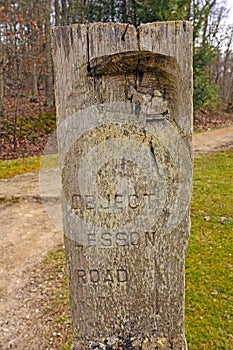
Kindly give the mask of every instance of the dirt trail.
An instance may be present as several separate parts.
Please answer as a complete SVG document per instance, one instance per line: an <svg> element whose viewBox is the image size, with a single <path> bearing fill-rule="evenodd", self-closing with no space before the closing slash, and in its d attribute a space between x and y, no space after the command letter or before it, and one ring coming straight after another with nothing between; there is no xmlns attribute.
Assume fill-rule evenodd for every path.
<svg viewBox="0 0 233 350"><path fill-rule="evenodd" d="M14 178L4 180L0 180L0 199L4 200L0 207L0 235L1 239L0 252L1 256L0 263L0 349L44 350L45 348L39 346L40 342L40 337L33 339L35 335L36 330L32 331L33 326L38 325L39 310L32 305L28 307L27 299L25 299L25 289L26 285L31 283L31 275L34 269L47 255L50 250L54 249L63 242L62 233L49 218L48 211L57 213L57 222L61 221L60 213L61 213L59 197L59 184L53 181L50 189L45 199L39 185L39 172L15 176ZM38 286L32 285L30 291L34 288L38 289ZM53 195L56 189L57 195ZM30 299L30 292L28 296Z"/></svg>
<svg viewBox="0 0 233 350"><path fill-rule="evenodd" d="M0 251L1 255L0 262L0 277L1 281L0 290L0 349L25 349L45 350L38 345L41 339L34 339L35 348L26 338L30 332L30 328L35 320L28 321L25 314L21 311L23 296L19 296L21 291L29 279L30 274L33 268L40 263L50 250L57 247L62 241L62 233L55 226L48 216L41 200L41 191L39 185L39 180L38 173L30 173L5 180L0 180L0 199L9 199L10 201L0 206L0 222L1 242ZM194 136L194 154L198 153L215 151L220 149L233 148L233 126L227 128L200 133ZM55 213L59 212L60 205L57 196L59 184L52 182L51 198L47 202L47 206ZM36 318L38 321L38 314Z"/></svg>
<svg viewBox="0 0 233 350"><path fill-rule="evenodd" d="M220 129L212 130L200 133L194 135L193 144L194 154L199 153L207 153L225 149L232 149L233 147L233 126L228 127L223 129Z"/></svg>
<svg viewBox="0 0 233 350"><path fill-rule="evenodd" d="M62 234L54 226L48 218L43 206L41 203L34 200L24 200L12 205L6 205L0 209L0 222L2 241L1 250L2 248L1 268L0 272L1 280L4 281L4 285L0 287L0 297L4 307L12 302L11 297L15 290L20 287L25 279L24 275L31 266L42 260L49 250L56 247L62 240Z"/></svg>
<svg viewBox="0 0 233 350"><path fill-rule="evenodd" d="M0 272L0 281L1 279L0 292L0 349L20 348L27 349L26 344L21 347L13 347L12 341L18 340L18 327L25 323L25 319L26 315L21 314L21 311L23 298L20 298L20 292L28 280L31 271L47 254L51 250L57 247L62 241L62 233L55 228L53 224L49 219L47 214L41 201L31 198L9 205L5 205L0 208L1 249ZM19 324L12 323L13 316L19 309ZM53 203L53 206L57 207L59 203Z"/></svg>

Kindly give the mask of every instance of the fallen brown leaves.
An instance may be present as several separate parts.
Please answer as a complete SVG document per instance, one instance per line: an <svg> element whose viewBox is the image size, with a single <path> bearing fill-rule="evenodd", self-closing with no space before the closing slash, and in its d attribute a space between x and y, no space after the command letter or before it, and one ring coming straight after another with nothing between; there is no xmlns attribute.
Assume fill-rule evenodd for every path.
<svg viewBox="0 0 233 350"><path fill-rule="evenodd" d="M211 110L199 111L194 113L194 131L198 131L197 132L215 129L229 126L233 124L233 110L232 110L228 112L227 113L225 108L216 110L209 111Z"/></svg>
<svg viewBox="0 0 233 350"><path fill-rule="evenodd" d="M40 117L44 114L48 114L48 117L55 113L55 107L45 107L45 100L43 96L36 102L32 102L29 97L21 97L17 102L13 97L6 98L5 105L5 113L4 117L0 122L0 159L4 160L7 159L12 159L36 156L40 156L43 152L45 146L47 142L49 134L54 130L54 124L49 120L44 122L48 124L43 127L39 121ZM35 119L36 116L38 120Z"/></svg>

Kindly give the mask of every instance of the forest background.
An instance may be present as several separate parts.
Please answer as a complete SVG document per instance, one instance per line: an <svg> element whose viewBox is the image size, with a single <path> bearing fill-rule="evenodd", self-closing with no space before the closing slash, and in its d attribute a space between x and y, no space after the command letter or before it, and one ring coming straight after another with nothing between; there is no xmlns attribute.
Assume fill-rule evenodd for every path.
<svg viewBox="0 0 233 350"><path fill-rule="evenodd" d="M193 38L194 106L195 113L194 124L196 130L228 124L232 124L233 104L233 23L229 17L229 11L226 0L101 0L18 0L0 0L0 159L8 159L38 155L42 153L48 136L55 127L54 91L53 86L54 81L51 52L51 41L50 34L51 26L65 25L101 21L125 22L130 21L136 26L142 23L157 21L182 20L187 20L192 22L194 30Z"/></svg>

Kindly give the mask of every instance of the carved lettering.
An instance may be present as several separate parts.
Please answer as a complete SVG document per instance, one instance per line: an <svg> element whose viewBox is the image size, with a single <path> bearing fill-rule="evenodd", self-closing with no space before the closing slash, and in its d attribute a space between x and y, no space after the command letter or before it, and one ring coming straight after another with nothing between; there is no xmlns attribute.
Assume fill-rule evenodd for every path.
<svg viewBox="0 0 233 350"><path fill-rule="evenodd" d="M88 242L88 246L96 246L96 237L95 233L87 233Z"/></svg>
<svg viewBox="0 0 233 350"><path fill-rule="evenodd" d="M98 270L94 269L89 271L90 278L90 282L94 283L98 283L100 279L99 272Z"/></svg>
<svg viewBox="0 0 233 350"><path fill-rule="evenodd" d="M139 205L138 197L135 193L134 195L130 195L129 198L129 207L133 209L136 209Z"/></svg>
<svg viewBox="0 0 233 350"><path fill-rule="evenodd" d="M108 200L107 198L107 203L103 205L104 204L100 203L100 209L109 209L110 205L110 195L108 194L107 196Z"/></svg>
<svg viewBox="0 0 233 350"><path fill-rule="evenodd" d="M147 205L150 209L155 205L156 195L155 193L149 193L139 195L135 194L128 194L130 195L122 194L118 194L117 192L111 202L110 197L108 193L106 200L101 197L90 194L82 195L76 194L72 195L72 209L92 210L97 209L95 210L103 209L101 210L116 209L123 210L127 207L131 209L136 209L143 205Z"/></svg>
<svg viewBox="0 0 233 350"><path fill-rule="evenodd" d="M78 283L86 283L86 274L85 270L77 270L78 276Z"/></svg>
<svg viewBox="0 0 233 350"><path fill-rule="evenodd" d="M103 279L103 282L112 282L113 284L114 280L111 270L107 270L106 274Z"/></svg>
<svg viewBox="0 0 233 350"><path fill-rule="evenodd" d="M127 246L131 244L135 246L140 244L140 236L144 235L143 234L138 232L101 232L98 237L98 233L94 232L88 232L87 235L87 246L90 247L100 246L105 247L111 247L116 246L120 247Z"/></svg>
<svg viewBox="0 0 233 350"><path fill-rule="evenodd" d="M95 269L87 270L81 269L77 270L78 280L77 278L78 284L85 284L90 283L88 284L107 283L123 283L127 281L128 279L128 274L126 269L120 268L119 269L113 270L108 269L103 271L101 270Z"/></svg>
<svg viewBox="0 0 233 350"><path fill-rule="evenodd" d="M139 247L141 244L141 240L144 237L145 246L156 246L156 238L157 234L153 231L144 233L135 231L133 232L102 232L99 234L95 232L88 232L86 235L87 239L86 243L87 247L122 247L126 247L130 245L137 246ZM75 244L76 248L82 248L84 245L77 243Z"/></svg>
<svg viewBox="0 0 233 350"><path fill-rule="evenodd" d="M127 239L127 233L123 232L117 232L116 235L116 244L119 246L124 246L128 244Z"/></svg>
<svg viewBox="0 0 233 350"><path fill-rule="evenodd" d="M156 240L156 233L154 232L146 232L145 234L146 246L153 245L151 246L155 246Z"/></svg>
<svg viewBox="0 0 233 350"><path fill-rule="evenodd" d="M139 240L140 236L138 232L130 232L130 243L133 245L137 245L139 244Z"/></svg>
<svg viewBox="0 0 233 350"><path fill-rule="evenodd" d="M134 231L135 232L101 232L98 237L98 233L94 232L88 232L87 235L87 246L90 247L96 247L97 245L101 247L111 247L115 246L122 247L130 245L130 244L134 246L139 246L140 244L140 237L145 237L145 245L148 246L155 246L156 244L156 232L152 231L150 232L146 232L144 235L143 233Z"/></svg>
<svg viewBox="0 0 233 350"><path fill-rule="evenodd" d="M72 208L74 209L78 209L80 206L80 202L81 196L76 194L75 193L72 197Z"/></svg>
<svg viewBox="0 0 233 350"><path fill-rule="evenodd" d="M85 196L86 204L86 209L95 209L96 205L95 204L95 196L91 195L87 195Z"/></svg>
<svg viewBox="0 0 233 350"><path fill-rule="evenodd" d="M128 280L127 271L124 269L118 269L117 272L117 278L118 282L126 282Z"/></svg>
<svg viewBox="0 0 233 350"><path fill-rule="evenodd" d="M104 246L108 247L112 246L111 234L108 232L104 233L102 233L101 236L101 241L103 245Z"/></svg>
<svg viewBox="0 0 233 350"><path fill-rule="evenodd" d="M124 207L123 199L123 195L117 194L115 196L115 205L117 209L123 209Z"/></svg>

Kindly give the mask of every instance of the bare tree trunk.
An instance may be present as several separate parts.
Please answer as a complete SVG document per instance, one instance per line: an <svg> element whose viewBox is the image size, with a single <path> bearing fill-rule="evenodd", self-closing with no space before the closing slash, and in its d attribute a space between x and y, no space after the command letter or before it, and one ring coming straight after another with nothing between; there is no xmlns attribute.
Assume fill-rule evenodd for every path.
<svg viewBox="0 0 233 350"><path fill-rule="evenodd" d="M76 15L75 6L74 0L68 0L68 16L67 20L69 24L71 24L75 23L75 19Z"/></svg>
<svg viewBox="0 0 233 350"><path fill-rule="evenodd" d="M38 101L37 96L38 91L37 78L37 69L35 59L33 56L32 69L32 100L33 102L37 102Z"/></svg>
<svg viewBox="0 0 233 350"><path fill-rule="evenodd" d="M0 33L0 117L1 119L4 115L4 57L2 41L1 36L1 31Z"/></svg>
<svg viewBox="0 0 233 350"><path fill-rule="evenodd" d="M127 17L127 0L123 0L122 5L122 16L123 22L127 22L128 18Z"/></svg>
<svg viewBox="0 0 233 350"><path fill-rule="evenodd" d="M13 133L13 151L16 152L17 150L17 122L18 118L19 104L19 98L18 93L19 92L15 91L15 109L14 116Z"/></svg>
<svg viewBox="0 0 233 350"><path fill-rule="evenodd" d="M66 0L61 0L62 8L62 16L61 21L62 19L62 25L67 25L67 5Z"/></svg>
<svg viewBox="0 0 233 350"><path fill-rule="evenodd" d="M224 50L223 69L222 86L221 91L222 89L222 97L225 102L230 102L229 99L231 92L230 94L230 89L232 77L232 73L229 74L229 72L232 72L232 56L233 54L231 50L232 43L232 39L230 37L228 43L228 44L225 51Z"/></svg>
<svg viewBox="0 0 233 350"><path fill-rule="evenodd" d="M81 15L80 22L83 23L84 23L85 19L85 14L86 4L86 0L81 0Z"/></svg>
<svg viewBox="0 0 233 350"><path fill-rule="evenodd" d="M116 1L112 0L110 2L110 7L111 21L114 22L115 20L115 10L116 12L115 6L115 2Z"/></svg>
<svg viewBox="0 0 233 350"><path fill-rule="evenodd" d="M186 16L185 16L184 20L188 20L186 21L190 20L191 14L191 12L192 0L189 0L187 8Z"/></svg>
<svg viewBox="0 0 233 350"><path fill-rule="evenodd" d="M60 25L60 9L59 0L55 0L55 24L56 26Z"/></svg>
<svg viewBox="0 0 233 350"><path fill-rule="evenodd" d="M54 100L53 81L53 69L51 51L51 35L50 33L51 29L50 18L51 0L46 0L46 26L45 30L46 40L46 105L49 106L53 106L54 104Z"/></svg>

